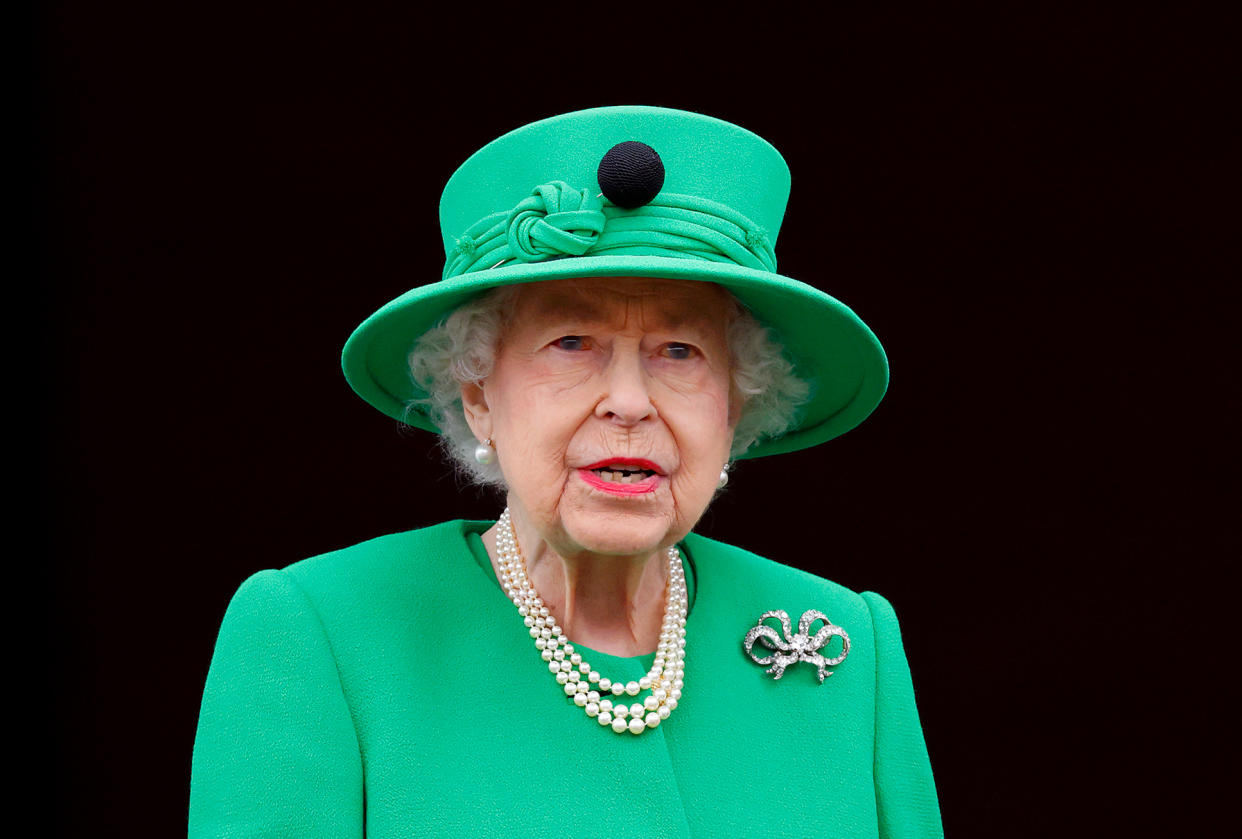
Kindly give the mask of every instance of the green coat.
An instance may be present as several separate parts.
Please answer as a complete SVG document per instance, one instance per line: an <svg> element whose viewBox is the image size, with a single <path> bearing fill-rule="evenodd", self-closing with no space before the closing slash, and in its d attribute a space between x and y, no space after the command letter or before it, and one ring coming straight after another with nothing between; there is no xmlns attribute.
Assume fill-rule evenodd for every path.
<svg viewBox="0 0 1242 839"><path fill-rule="evenodd" d="M889 603L692 533L683 543L690 597L684 696L667 722L638 736L614 733L586 716L553 680L510 601L498 587L478 535L492 523L455 521L379 539L252 576L240 587L225 615L206 683L193 757L189 827L190 837L640 836L941 837L937 800L896 619ZM812 664L797 663L777 682L744 654L741 640L763 611L783 608L793 620L814 607L851 635L850 654L820 686ZM595 669L614 679L639 679L653 656L631 659L584 651Z"/></svg>

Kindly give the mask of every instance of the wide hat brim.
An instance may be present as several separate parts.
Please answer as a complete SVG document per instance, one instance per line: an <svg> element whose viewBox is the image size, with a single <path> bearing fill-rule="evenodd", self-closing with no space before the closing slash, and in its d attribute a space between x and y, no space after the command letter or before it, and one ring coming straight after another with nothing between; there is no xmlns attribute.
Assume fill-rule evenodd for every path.
<svg viewBox="0 0 1242 839"><path fill-rule="evenodd" d="M346 379L359 396L383 413L417 427L436 432L440 430L422 410L408 408L411 399L427 396L412 383L407 360L415 340L465 301L494 288L524 283L582 277L650 277L714 283L727 289L774 333L794 365L796 374L811 385L810 399L800 410L797 425L780 437L758 441L742 457L750 458L789 452L813 446L843 434L863 421L881 401L888 384L888 364L883 348L871 330L845 304L809 285L775 273L725 263L647 255L602 255L515 263L462 275L417 287L382 307L356 329L344 347L342 364Z"/></svg>

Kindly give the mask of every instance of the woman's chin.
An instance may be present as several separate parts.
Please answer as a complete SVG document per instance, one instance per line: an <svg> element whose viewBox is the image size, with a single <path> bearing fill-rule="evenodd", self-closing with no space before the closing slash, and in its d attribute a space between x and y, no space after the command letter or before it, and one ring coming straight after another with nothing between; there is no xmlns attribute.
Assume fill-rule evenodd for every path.
<svg viewBox="0 0 1242 839"><path fill-rule="evenodd" d="M665 511L651 509L637 510L584 510L563 516L561 525L570 540L585 551L604 555L633 556L648 555L673 542L682 535L673 532L674 525Z"/></svg>

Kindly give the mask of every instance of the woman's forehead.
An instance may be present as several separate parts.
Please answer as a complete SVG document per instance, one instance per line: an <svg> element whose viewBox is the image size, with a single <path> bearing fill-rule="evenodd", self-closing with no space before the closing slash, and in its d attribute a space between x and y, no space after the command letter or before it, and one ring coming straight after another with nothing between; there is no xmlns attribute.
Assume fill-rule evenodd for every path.
<svg viewBox="0 0 1242 839"><path fill-rule="evenodd" d="M523 317L545 321L577 320L586 322L627 323L637 317L635 324L644 327L712 323L724 326L723 318L730 310L729 294L713 283L654 278L610 277L549 281L522 286L515 308Z"/></svg>

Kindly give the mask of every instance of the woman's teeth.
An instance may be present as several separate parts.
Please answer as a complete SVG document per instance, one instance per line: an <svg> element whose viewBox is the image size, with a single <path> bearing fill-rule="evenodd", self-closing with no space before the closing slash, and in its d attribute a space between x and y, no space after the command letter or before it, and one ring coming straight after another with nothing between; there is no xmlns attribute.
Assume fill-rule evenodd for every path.
<svg viewBox="0 0 1242 839"><path fill-rule="evenodd" d="M625 484L630 484L639 482L644 480L651 476L653 472L645 470L596 469L592 471L606 481Z"/></svg>

